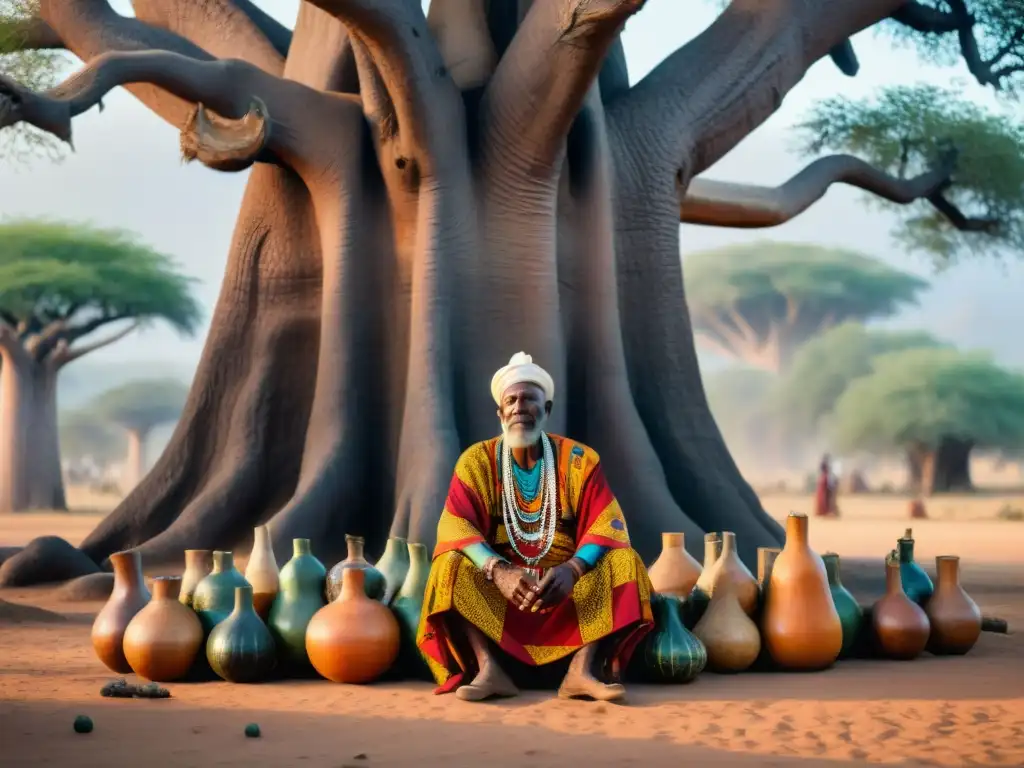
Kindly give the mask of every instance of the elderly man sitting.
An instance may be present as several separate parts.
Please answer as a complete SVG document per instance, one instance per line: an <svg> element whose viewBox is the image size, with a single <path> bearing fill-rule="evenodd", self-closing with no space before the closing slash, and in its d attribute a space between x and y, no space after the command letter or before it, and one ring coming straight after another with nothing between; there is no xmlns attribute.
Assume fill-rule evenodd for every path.
<svg viewBox="0 0 1024 768"><path fill-rule="evenodd" d="M438 527L437 541L417 639L443 693L455 690L458 698L471 701L518 694L488 640L504 653L529 665L545 665L575 653L558 693L561 698L585 697L605 701L621 699L626 691L615 680L638 642L653 626L649 579L640 557L631 549L625 520L604 476L597 453L582 444L543 431L552 407L554 384L549 374L520 352L492 378L491 391L497 405L503 435L472 446L459 458Z"/></svg>

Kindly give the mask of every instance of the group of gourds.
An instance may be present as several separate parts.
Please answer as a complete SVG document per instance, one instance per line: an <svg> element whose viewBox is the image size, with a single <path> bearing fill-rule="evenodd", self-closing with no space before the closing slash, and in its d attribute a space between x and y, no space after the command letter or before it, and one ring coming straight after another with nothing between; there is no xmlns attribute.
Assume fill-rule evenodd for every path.
<svg viewBox="0 0 1024 768"><path fill-rule="evenodd" d="M429 677L429 672L415 649L415 636L429 569L429 557L424 545L392 537L375 568L364 558L362 537L347 536L348 557L328 571L311 552L309 539L293 540L293 557L279 570L274 556L267 527L256 527L254 544L244 575L236 569L231 551L186 550L184 575L154 577L151 595L144 578L138 550L113 554L114 586L110 598L93 623L92 641L96 654L107 667L119 673L133 672L151 681L168 682L188 677L203 677L207 667L224 680L240 683L262 681L275 672L301 674L311 668L330 681L350 683L368 682L386 673L398 659L412 676Z"/></svg>
<svg viewBox="0 0 1024 768"><path fill-rule="evenodd" d="M758 552L758 575L756 579L738 558L733 532L705 535L704 569L685 551L683 533L663 533L663 551L648 571L655 591L652 601L656 627L639 648L631 668L652 681L687 683L707 667L715 672L738 672L750 669L821 670L844 657L870 655L894 659L913 659L927 649L936 654L965 654L975 644L982 630L981 611L960 585L958 556L937 556L937 586L914 560L912 531L908 528L886 560L886 591L869 609L862 608L840 580L840 556L831 552L819 557L809 546L807 515L792 514L787 518L785 548L761 548Z"/></svg>

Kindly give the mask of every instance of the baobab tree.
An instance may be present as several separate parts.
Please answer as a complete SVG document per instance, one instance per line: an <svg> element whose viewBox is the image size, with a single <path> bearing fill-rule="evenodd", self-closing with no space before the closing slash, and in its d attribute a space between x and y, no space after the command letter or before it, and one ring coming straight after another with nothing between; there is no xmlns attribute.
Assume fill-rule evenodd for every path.
<svg viewBox="0 0 1024 768"><path fill-rule="evenodd" d="M43 0L25 45L64 46L87 64L48 94L5 81L1 125L25 121L68 140L74 116L94 107L108 90L122 84L181 132L182 156L223 172L252 168L238 220L223 288L188 402L167 449L145 480L80 546L98 564L114 551L136 545L148 562L179 561L182 549L243 543L252 525L269 519L282 557L292 536L311 537L321 558L340 556L344 532L361 533L377 544L388 531L430 544L458 452L498 429L485 384L511 354L524 349L551 371L560 389L550 428L588 442L601 453L610 482L630 515L632 540L642 553L653 554L663 530L683 531L694 548L705 530L734 530L748 562L758 546L778 544L782 533L737 471L706 404L687 310L679 254L681 209L691 182L769 117L814 62L831 52L851 72L850 36L888 18L955 33L940 9L902 0L732 0L713 24L631 87L618 34L644 0L434 0L425 14L420 0L302 0L294 30L285 29L247 0L134 0L135 18L120 17L102 0ZM953 164L936 157L934 167L904 180L859 162L824 181L846 181L907 202L936 195L950 183ZM47 560L35 550L4 564L7 579L23 581L47 577ZM751 210L745 196L732 207Z"/></svg>
<svg viewBox="0 0 1024 768"><path fill-rule="evenodd" d="M57 387L59 373L70 363L122 339L141 324L162 318L186 334L193 331L201 313L192 295L192 280L181 274L171 258L154 251L124 232L100 230L65 223L24 221L0 225L0 457L0 512L18 512L30 509L66 509L59 450Z"/></svg>

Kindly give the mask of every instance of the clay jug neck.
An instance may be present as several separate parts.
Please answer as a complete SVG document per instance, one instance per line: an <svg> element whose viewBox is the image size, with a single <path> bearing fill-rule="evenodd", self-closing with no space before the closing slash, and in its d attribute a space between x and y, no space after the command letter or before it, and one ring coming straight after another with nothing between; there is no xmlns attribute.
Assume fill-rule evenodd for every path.
<svg viewBox="0 0 1024 768"><path fill-rule="evenodd" d="M249 612L254 611L253 602L253 588L250 586L236 586L235 591L235 603L233 615L239 615L245 612Z"/></svg>
<svg viewBox="0 0 1024 768"><path fill-rule="evenodd" d="M213 573L221 573L230 571L234 568L233 557L233 553L229 551L213 551Z"/></svg>
<svg viewBox="0 0 1024 768"><path fill-rule="evenodd" d="M902 584L899 561L890 557L886 564L886 595L905 595Z"/></svg>
<svg viewBox="0 0 1024 768"><path fill-rule="evenodd" d="M141 555L136 549L112 554L109 557L115 576L115 588L121 591L134 590L144 586L142 571Z"/></svg>
<svg viewBox="0 0 1024 768"><path fill-rule="evenodd" d="M186 569L191 569L195 568L208 570L212 569L212 551L203 549L189 549L185 551L185 557Z"/></svg>
<svg viewBox="0 0 1024 768"><path fill-rule="evenodd" d="M268 546L270 541L268 525L254 527L254 539L253 550L255 551Z"/></svg>
<svg viewBox="0 0 1024 768"><path fill-rule="evenodd" d="M423 594L415 594L415 590L422 584L429 570L430 564L426 546L419 543L409 543L407 546L410 565L406 578L398 594L399 597L408 597L418 600L422 599Z"/></svg>
<svg viewBox="0 0 1024 768"><path fill-rule="evenodd" d="M153 579L152 584L152 595L154 600L159 600L163 599L177 601L180 594L180 589L182 581L181 577L175 576L161 576Z"/></svg>
<svg viewBox="0 0 1024 768"><path fill-rule="evenodd" d="M366 562L364 553L365 547L365 538L346 534L347 552L347 562Z"/></svg>
<svg viewBox="0 0 1024 768"><path fill-rule="evenodd" d="M721 554L723 545L721 537L717 534L705 534L705 545L703 566L706 569L715 563Z"/></svg>
<svg viewBox="0 0 1024 768"><path fill-rule="evenodd" d="M721 549L719 556L719 558L723 559L736 556L736 549L735 544L736 540L734 532L722 532Z"/></svg>
<svg viewBox="0 0 1024 768"><path fill-rule="evenodd" d="M662 533L662 547L663 551L675 549L682 549L685 545L685 538L683 533L671 532L671 533Z"/></svg>
<svg viewBox="0 0 1024 768"><path fill-rule="evenodd" d="M914 562L914 539L906 535L905 537L898 540L898 552L899 562L904 563L910 563ZM907 529L907 534L911 533L910 529Z"/></svg>
<svg viewBox="0 0 1024 768"><path fill-rule="evenodd" d="M772 570L776 559L781 552L780 548L770 548L760 547L758 550L758 582L763 586L767 585L770 581Z"/></svg>
<svg viewBox="0 0 1024 768"><path fill-rule="evenodd" d="M825 553L822 557L825 567L829 585L831 587L842 587L840 572L840 556L835 553Z"/></svg>
<svg viewBox="0 0 1024 768"><path fill-rule="evenodd" d="M937 585L937 589L955 589L960 586L960 575L959 568L960 558L957 556L936 556Z"/></svg>
<svg viewBox="0 0 1024 768"><path fill-rule="evenodd" d="M786 538L785 543L786 547L792 546L806 548L809 546L808 533L808 518L806 514L791 513L787 518L786 529Z"/></svg>
<svg viewBox="0 0 1024 768"><path fill-rule="evenodd" d="M381 557L381 561L386 558L389 560L393 559L398 561L402 561L406 559L408 553L406 539L399 537L391 537L386 542L384 552Z"/></svg>
<svg viewBox="0 0 1024 768"><path fill-rule="evenodd" d="M308 538L295 538L293 541L293 553L294 557L299 557L310 554L311 550L310 541Z"/></svg>
<svg viewBox="0 0 1024 768"><path fill-rule="evenodd" d="M354 568L345 568L342 573L342 583L340 592L336 602L345 602L356 599L365 598L365 573L362 569Z"/></svg>

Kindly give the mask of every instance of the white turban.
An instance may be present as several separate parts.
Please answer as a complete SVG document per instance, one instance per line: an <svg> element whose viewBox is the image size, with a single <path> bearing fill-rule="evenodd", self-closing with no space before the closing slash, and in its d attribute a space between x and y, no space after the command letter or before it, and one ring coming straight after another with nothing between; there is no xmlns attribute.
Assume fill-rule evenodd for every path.
<svg viewBox="0 0 1024 768"><path fill-rule="evenodd" d="M491 382L491 393L495 402L500 405L503 394L512 385L524 383L530 383L539 386L544 392L545 401L553 401L555 389L552 377L541 367L533 363L532 357L524 352L520 352L513 355L507 365L499 369L494 375Z"/></svg>

